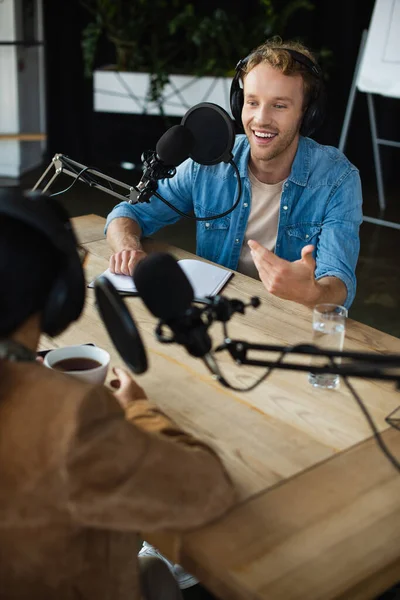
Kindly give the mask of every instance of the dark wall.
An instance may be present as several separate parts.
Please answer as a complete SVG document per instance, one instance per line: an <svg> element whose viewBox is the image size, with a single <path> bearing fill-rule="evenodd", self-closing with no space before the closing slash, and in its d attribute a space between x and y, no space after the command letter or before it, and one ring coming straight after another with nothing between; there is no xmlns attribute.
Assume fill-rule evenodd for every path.
<svg viewBox="0 0 400 600"><path fill-rule="evenodd" d="M333 2L315 2L316 7L315 11L302 16L302 22L296 18L296 29L306 32L307 41L315 48L326 47L332 51L332 63L329 69L327 87L328 97L327 116L323 127L317 137L318 141L336 146L338 145L363 30L368 29L375 1L367 0L360 2L353 0L337 0ZM360 169L363 182L376 184L366 95L357 91L345 153L354 164ZM376 111L378 129L380 136L396 140L400 139L400 121L399 117L400 101L375 95L374 99ZM382 163L386 181L389 182L395 178L399 157L395 149L381 148Z"/></svg>
<svg viewBox="0 0 400 600"><path fill-rule="evenodd" d="M66 2L62 0L44 0L44 27L46 63L47 113L48 152L51 157L55 152L62 152L78 160L86 159L90 154L91 117L92 111L92 82L83 78L83 66L80 42L82 29L88 21L86 12L81 7L77 0Z"/></svg>
<svg viewBox="0 0 400 600"><path fill-rule="evenodd" d="M90 19L77 0L44 0L47 76L48 108L48 153L62 152L77 160L104 168L110 168L124 160L139 162L142 150L154 148L157 140L167 127L161 117L151 117L97 113L92 110L92 81L84 78L80 41L82 29ZM313 50L325 47L333 51L327 84L328 99L327 114L324 125L316 137L322 143L338 145L345 110L363 29L368 27L375 0L335 0L335 2L315 2L315 11L299 13L289 27L286 37L301 37ZM346 153L350 159L360 168L363 178L367 180L374 176L370 133L365 94L358 93ZM394 139L400 139L398 111L399 101L376 96L377 117L380 133ZM396 149L383 149L385 176L388 180L394 173L397 160ZM99 65L112 61L112 49L104 40L96 60ZM243 5L251 9L250 3L224 1L218 4L232 10L244 10ZM176 123L180 119L171 119L169 125Z"/></svg>

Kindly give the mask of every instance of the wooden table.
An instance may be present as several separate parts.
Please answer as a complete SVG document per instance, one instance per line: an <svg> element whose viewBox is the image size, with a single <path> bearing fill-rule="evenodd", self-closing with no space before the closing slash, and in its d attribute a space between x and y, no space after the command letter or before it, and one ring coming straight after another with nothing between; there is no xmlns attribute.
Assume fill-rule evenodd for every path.
<svg viewBox="0 0 400 600"><path fill-rule="evenodd" d="M181 346L159 344L152 333L156 322L138 298L127 298L127 302L141 333L148 353L150 368L139 380L153 400L184 428L213 446L219 453L239 490L240 502L218 522L181 536L179 561L220 597L227 600L366 599L374 597L400 579L400 477L371 437L371 430L345 386L335 391L318 390L309 385L306 373L276 370L268 380L249 393L232 392L214 381L200 360L190 357ZM269 295L261 283L236 273L224 291L225 295L246 300L256 294L263 300L260 308L234 317L229 324L230 336L254 342L292 344L311 340L311 310ZM361 396L391 450L400 458L400 433L387 427L385 416L400 404L400 395L390 383L353 379L352 383ZM82 319L56 340L42 339L42 347L92 342L109 350L114 365L121 362L97 314L92 290L88 290L87 304ZM73 220L78 236L91 253L86 275L89 281L106 269L110 252L103 235L104 219L91 215ZM400 340L349 319L344 349L352 350L400 353ZM262 370L236 366L229 357L221 353L219 361L225 376L237 385L245 386L260 376ZM176 560L177 536L169 533L145 536L171 558ZM215 323L210 331L215 343L223 339L220 325ZM192 256L188 252L169 247L177 258ZM149 240L147 247L150 251L157 245Z"/></svg>

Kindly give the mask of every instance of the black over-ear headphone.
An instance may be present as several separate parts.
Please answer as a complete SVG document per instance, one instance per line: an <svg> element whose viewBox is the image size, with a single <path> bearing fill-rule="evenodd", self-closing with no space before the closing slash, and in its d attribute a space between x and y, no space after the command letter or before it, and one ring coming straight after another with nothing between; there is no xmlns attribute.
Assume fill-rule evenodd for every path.
<svg viewBox="0 0 400 600"><path fill-rule="evenodd" d="M42 331L51 336L57 335L67 328L70 323L78 319L84 306L86 286L83 270L77 250L77 241L67 213L63 207L58 201L39 192L29 192L23 197L0 197L0 214L21 221L42 233L62 255L62 262L59 273L54 282L49 294L42 318ZM43 268L42 264L38 265L38 269Z"/></svg>
<svg viewBox="0 0 400 600"><path fill-rule="evenodd" d="M314 63L310 58L300 52L289 48L279 47L279 49L287 51L296 62L300 63L316 78L317 82L314 93L304 113L300 130L301 135L306 136L312 135L322 123L324 115L324 88L322 78L322 71L318 64ZM243 70L249 60L255 53L251 54L240 60L236 66L236 72L231 85L230 96L230 104L232 114L237 124L241 126L241 116L244 100L243 90L241 86L241 79Z"/></svg>

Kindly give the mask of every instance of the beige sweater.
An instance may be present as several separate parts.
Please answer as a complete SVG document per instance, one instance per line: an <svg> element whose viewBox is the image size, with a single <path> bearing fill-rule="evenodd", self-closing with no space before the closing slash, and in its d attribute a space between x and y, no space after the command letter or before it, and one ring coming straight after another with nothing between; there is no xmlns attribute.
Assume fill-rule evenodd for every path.
<svg viewBox="0 0 400 600"><path fill-rule="evenodd" d="M234 496L232 485L216 455L206 446L183 432L147 400L134 401L124 413L113 395L104 387L89 385L60 372L53 371L34 363L0 363L0 595L1 599L58 600L131 600L140 598L137 564L138 532L164 529L183 530L196 527L219 516L232 504Z"/></svg>

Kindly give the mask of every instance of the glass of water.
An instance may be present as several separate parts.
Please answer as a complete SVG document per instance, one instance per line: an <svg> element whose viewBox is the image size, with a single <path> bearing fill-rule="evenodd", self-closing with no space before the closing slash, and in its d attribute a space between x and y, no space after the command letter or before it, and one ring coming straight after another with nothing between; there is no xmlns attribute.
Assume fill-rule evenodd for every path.
<svg viewBox="0 0 400 600"><path fill-rule="evenodd" d="M326 303L316 305L313 311L313 334L312 343L322 349L336 350L342 351L344 342L346 319L348 315L348 310L344 307L339 305ZM338 388L339 383L339 375L331 374L315 374L310 372L308 376L308 380L314 387L332 389ZM329 360L327 357L312 357L311 365L318 366L326 365ZM335 362L340 362L340 359L335 359Z"/></svg>

